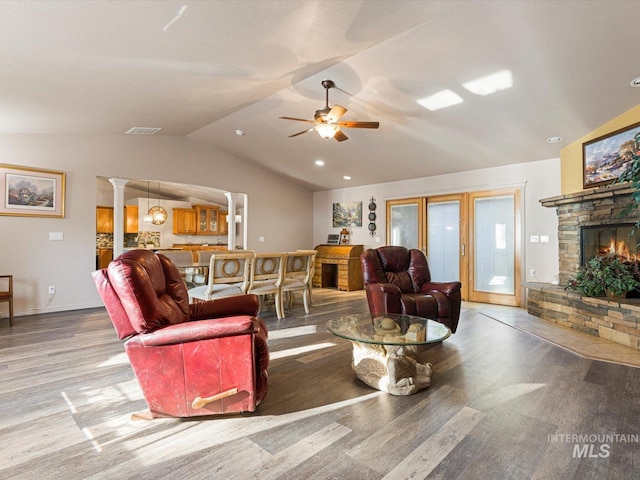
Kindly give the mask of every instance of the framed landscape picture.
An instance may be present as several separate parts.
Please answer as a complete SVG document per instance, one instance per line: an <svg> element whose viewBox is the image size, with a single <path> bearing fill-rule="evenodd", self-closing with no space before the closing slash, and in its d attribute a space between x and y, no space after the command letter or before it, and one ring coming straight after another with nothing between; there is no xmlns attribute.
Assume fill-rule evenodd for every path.
<svg viewBox="0 0 640 480"><path fill-rule="evenodd" d="M65 173L34 168L0 164L0 191L3 195L0 204L0 215L19 216L55 217L64 218L65 180Z"/></svg>
<svg viewBox="0 0 640 480"><path fill-rule="evenodd" d="M333 203L333 220L332 227L362 227L362 201L358 202L353 202Z"/></svg>
<svg viewBox="0 0 640 480"><path fill-rule="evenodd" d="M640 133L640 122L630 126L620 129L597 138L583 144L583 169L584 183L583 188L589 188L613 182L623 173L634 152L639 148L637 137Z"/></svg>

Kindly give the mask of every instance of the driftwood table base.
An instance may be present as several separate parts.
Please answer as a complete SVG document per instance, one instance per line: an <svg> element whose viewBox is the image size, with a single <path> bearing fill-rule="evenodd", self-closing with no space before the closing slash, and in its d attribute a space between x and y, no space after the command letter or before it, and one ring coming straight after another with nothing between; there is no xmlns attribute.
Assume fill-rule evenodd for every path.
<svg viewBox="0 0 640 480"><path fill-rule="evenodd" d="M374 344L352 341L353 347L353 358L352 367L358 378L368 385L379 390L395 395L410 395L430 385L431 381L432 365L426 360L425 355L428 348L426 345L386 345Z"/></svg>

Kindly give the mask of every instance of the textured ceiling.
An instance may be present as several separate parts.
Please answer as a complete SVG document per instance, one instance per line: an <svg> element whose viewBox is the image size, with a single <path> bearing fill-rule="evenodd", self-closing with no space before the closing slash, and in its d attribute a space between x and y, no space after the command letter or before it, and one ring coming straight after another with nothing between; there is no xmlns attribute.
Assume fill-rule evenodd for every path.
<svg viewBox="0 0 640 480"><path fill-rule="evenodd" d="M559 157L559 149L640 102L640 89L628 85L640 72L638 51L640 2L499 1L467 2L445 1L119 1L6 1L0 2L0 133L122 134L132 127L161 127L160 135L186 136L209 143L238 158L273 171L314 190L393 181ZM304 123L280 120L280 115L313 119L314 111L324 106L324 90L319 82L328 77L339 87L330 91L330 102L349 108L342 120L380 121L379 130L347 129L348 142L324 141L314 131L291 139L287 137L306 128ZM504 69L513 72L514 88L485 97L466 92L461 83ZM416 100L447 87L463 97L464 103L431 113L416 104ZM551 145L545 139L553 135L563 136L564 143ZM316 158L326 161L322 169L314 165ZM235 129L245 130L246 136L235 136Z"/></svg>

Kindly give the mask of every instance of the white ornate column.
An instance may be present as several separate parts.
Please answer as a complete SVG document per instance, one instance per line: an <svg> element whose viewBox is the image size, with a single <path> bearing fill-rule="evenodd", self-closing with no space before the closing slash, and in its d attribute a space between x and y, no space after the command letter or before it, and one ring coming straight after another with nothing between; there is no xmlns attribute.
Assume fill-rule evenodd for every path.
<svg viewBox="0 0 640 480"><path fill-rule="evenodd" d="M228 233L228 237L227 246L228 250L234 250L236 245L235 213L235 200L234 195L230 192L225 192L224 194L227 199L228 205L228 212L227 217L228 227L227 229Z"/></svg>
<svg viewBox="0 0 640 480"><path fill-rule="evenodd" d="M110 178L109 181L113 186L114 190L114 217L113 246L114 250L113 254L113 258L115 258L123 252L124 230L124 186L128 183L129 179L114 178Z"/></svg>

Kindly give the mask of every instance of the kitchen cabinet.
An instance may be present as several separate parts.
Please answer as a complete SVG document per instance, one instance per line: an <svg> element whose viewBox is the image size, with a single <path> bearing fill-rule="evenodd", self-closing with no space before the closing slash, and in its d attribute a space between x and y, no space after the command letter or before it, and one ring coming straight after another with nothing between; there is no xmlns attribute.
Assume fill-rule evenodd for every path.
<svg viewBox="0 0 640 480"><path fill-rule="evenodd" d="M124 226L124 233L133 233L137 234L139 230L138 225L138 221L139 213L138 206L130 205L125 205Z"/></svg>
<svg viewBox="0 0 640 480"><path fill-rule="evenodd" d="M114 229L114 216L113 207L97 206L96 209L96 233L113 233ZM126 205L124 211L124 233L138 233L138 207Z"/></svg>
<svg viewBox="0 0 640 480"><path fill-rule="evenodd" d="M218 234L220 235L224 235L228 234L228 225L227 221L228 213L223 211L219 211L219 227Z"/></svg>
<svg viewBox="0 0 640 480"><path fill-rule="evenodd" d="M219 222L219 207L206 206L200 205L195 205L194 207L197 213L196 233L204 235L213 235L218 234Z"/></svg>
<svg viewBox="0 0 640 480"><path fill-rule="evenodd" d="M196 234L197 216L198 212L192 208L187 209L185 208L173 208L173 234Z"/></svg>
<svg viewBox="0 0 640 480"><path fill-rule="evenodd" d="M113 259L113 248L100 248L96 250L97 262L96 268L99 269L106 268Z"/></svg>
<svg viewBox="0 0 640 480"><path fill-rule="evenodd" d="M113 207L98 206L96 209L96 233L113 233Z"/></svg>

